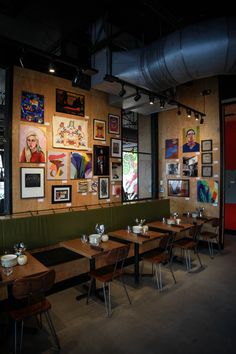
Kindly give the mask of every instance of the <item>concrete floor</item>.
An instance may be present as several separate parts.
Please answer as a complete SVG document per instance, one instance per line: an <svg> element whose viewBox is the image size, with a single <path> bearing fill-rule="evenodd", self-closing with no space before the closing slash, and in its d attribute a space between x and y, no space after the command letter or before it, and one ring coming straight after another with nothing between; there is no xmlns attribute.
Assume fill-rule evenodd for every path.
<svg viewBox="0 0 236 354"><path fill-rule="evenodd" d="M183 264L173 263L177 284L173 284L173 279L168 271L163 272L165 287L161 294L156 290L154 281L149 277L143 277L142 281L139 286L134 286L133 277L125 277L132 304L129 304L122 287L117 282L112 285L113 312L111 319L105 316L104 304L98 300L92 301L87 306L85 298L78 302L75 298L82 290L81 286L74 287L57 293L50 296L53 320L61 343L61 354L104 354L108 353L115 354L152 354L156 353L163 354L231 354L235 354L236 318L236 236L226 235L225 240L225 248L222 255L216 254L213 260L209 258L207 250L200 250L201 259L204 265L203 269L199 269L198 264L193 255L193 273L187 273ZM22 353L29 354L47 354L58 353L45 325L44 330L39 330L37 334L25 334ZM10 337L0 349L1 353L11 353L13 343ZM145 272L149 269L145 266Z"/></svg>

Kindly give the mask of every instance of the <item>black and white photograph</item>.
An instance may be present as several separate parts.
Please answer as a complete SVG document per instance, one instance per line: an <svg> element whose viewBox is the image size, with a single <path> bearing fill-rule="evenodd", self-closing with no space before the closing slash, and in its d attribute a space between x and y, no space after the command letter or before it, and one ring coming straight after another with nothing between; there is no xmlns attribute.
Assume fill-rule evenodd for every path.
<svg viewBox="0 0 236 354"><path fill-rule="evenodd" d="M44 168L37 168L31 167L33 168L21 168L21 197L22 199L27 198L39 198L44 197Z"/></svg>
<svg viewBox="0 0 236 354"><path fill-rule="evenodd" d="M178 163L166 163L166 175L180 175L180 164Z"/></svg>
<svg viewBox="0 0 236 354"><path fill-rule="evenodd" d="M183 158L183 170L182 172L183 176L190 177L198 177L198 156L186 157L185 155Z"/></svg>

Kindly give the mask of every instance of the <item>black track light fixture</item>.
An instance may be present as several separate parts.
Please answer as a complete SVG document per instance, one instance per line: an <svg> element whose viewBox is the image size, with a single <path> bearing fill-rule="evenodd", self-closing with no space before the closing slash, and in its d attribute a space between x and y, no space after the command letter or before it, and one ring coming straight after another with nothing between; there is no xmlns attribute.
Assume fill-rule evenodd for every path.
<svg viewBox="0 0 236 354"><path fill-rule="evenodd" d="M200 120L200 124L203 124L204 122L204 120L202 116L201 116Z"/></svg>
<svg viewBox="0 0 236 354"><path fill-rule="evenodd" d="M160 99L160 108L163 109L165 105L165 100L164 99Z"/></svg>
<svg viewBox="0 0 236 354"><path fill-rule="evenodd" d="M140 100L141 99L141 95L138 90L137 88L136 93L136 95L134 97L134 101L136 101L136 102Z"/></svg>
<svg viewBox="0 0 236 354"><path fill-rule="evenodd" d="M153 96L149 96L149 101L150 105L153 105L154 103L155 98Z"/></svg>
<svg viewBox="0 0 236 354"><path fill-rule="evenodd" d="M124 87L124 86L123 82L122 85L121 83L122 87L119 93L119 96L122 97L126 94L126 91Z"/></svg>

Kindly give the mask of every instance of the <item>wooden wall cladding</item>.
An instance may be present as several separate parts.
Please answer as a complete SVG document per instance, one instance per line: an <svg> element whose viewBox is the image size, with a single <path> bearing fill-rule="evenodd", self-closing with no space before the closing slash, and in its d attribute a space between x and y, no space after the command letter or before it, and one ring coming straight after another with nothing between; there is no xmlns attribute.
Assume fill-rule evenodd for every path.
<svg viewBox="0 0 236 354"><path fill-rule="evenodd" d="M78 193L78 182L83 180L74 179L70 179L70 161L69 157L71 152L81 151L79 150L53 148L52 143L52 119L54 115L77 120L84 119L88 121L88 145L89 149L85 152L93 152L93 145L110 146L110 137L120 138L121 137L113 134L108 134L108 113L120 116L120 109L108 105L107 100L107 95L101 92L94 90L86 91L78 88L72 87L70 81L50 75L44 74L26 69L15 67L14 70L13 95L12 126L12 169L13 173L12 184L13 206L13 213L50 209L56 209L69 206L73 206L94 205L100 203L107 203L106 199L98 199L98 194L92 193ZM63 180L47 180L47 163L19 163L20 150L19 145L19 128L21 124L27 124L31 126L39 128L43 126L46 128L46 151L64 152L68 153L67 179ZM20 175L21 167L45 167L45 196L42 198L22 199L20 191ZM44 96L44 106L45 110L44 119L44 124L32 123L34 122L26 123L21 120L21 97L22 91L39 94ZM56 89L60 89L79 94L85 96L85 117L78 116L59 112L56 112ZM72 198L71 203L65 203L51 204L51 195L52 185L56 185L60 186L67 185L72 185ZM93 119L98 119L106 121L106 141L93 140ZM109 198L111 202L118 202L122 199L112 195L112 185L110 182L110 196ZM119 161L116 158L111 160ZM93 177L98 180L97 176Z"/></svg>

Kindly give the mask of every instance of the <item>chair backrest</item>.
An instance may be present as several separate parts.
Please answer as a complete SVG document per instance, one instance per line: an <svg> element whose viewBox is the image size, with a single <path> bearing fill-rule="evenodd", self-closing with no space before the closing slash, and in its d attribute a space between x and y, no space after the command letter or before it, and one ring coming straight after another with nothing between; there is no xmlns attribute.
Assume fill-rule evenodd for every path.
<svg viewBox="0 0 236 354"><path fill-rule="evenodd" d="M130 244L128 244L121 247L114 249L110 250L106 255L105 254L103 259L104 261L105 267L113 265L113 274L115 274L119 269L119 273L120 275L123 271L124 264L128 256L129 251L130 247Z"/></svg>
<svg viewBox="0 0 236 354"><path fill-rule="evenodd" d="M190 234L192 237L194 242L198 243L200 238L200 235L202 227L203 224L199 224L195 223L193 227L190 230Z"/></svg>
<svg viewBox="0 0 236 354"><path fill-rule="evenodd" d="M52 287L55 281L55 270L51 269L51 270L44 272L34 276L25 277L18 279L16 279L13 283L12 289L12 293L15 299L21 300L26 299L28 300L28 304L31 304L45 297L45 292L49 291Z"/></svg>
<svg viewBox="0 0 236 354"><path fill-rule="evenodd" d="M167 234L169 235L162 238L161 239L159 243L159 249L165 252L170 254L170 253L172 249L174 240L175 240L176 234L174 233L169 233L171 234Z"/></svg>
<svg viewBox="0 0 236 354"><path fill-rule="evenodd" d="M214 229L215 234L218 235L221 224L221 222L219 218L214 218L211 223L211 224Z"/></svg>

